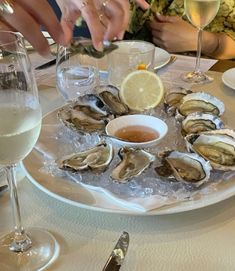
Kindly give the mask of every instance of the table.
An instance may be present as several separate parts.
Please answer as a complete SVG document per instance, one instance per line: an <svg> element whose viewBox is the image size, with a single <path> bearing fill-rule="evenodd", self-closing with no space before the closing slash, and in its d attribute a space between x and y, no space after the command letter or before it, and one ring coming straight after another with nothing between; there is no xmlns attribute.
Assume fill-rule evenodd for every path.
<svg viewBox="0 0 235 271"><path fill-rule="evenodd" d="M229 199L214 205L197 210L177 214L160 216L130 216L109 214L82 209L68 205L50 197L33 186L23 175L18 183L18 189L21 206L23 223L26 227L33 226L43 227L51 231L56 237L60 244L61 251L58 260L47 270L52 271L95 271L101 270L117 239L123 230L128 231L130 235L130 244L127 256L121 270L126 271L189 271L219 271L223 270L230 271L235 270L235 196ZM225 95L228 110L232 112L235 99L235 92L222 84L220 72L209 72L217 80L203 87L218 96ZM40 97L44 113L60 105L62 101L54 88L40 85ZM8 192L0 198L0 233L7 232L12 228L11 209ZM235 123L231 117L228 122L235 129Z"/></svg>

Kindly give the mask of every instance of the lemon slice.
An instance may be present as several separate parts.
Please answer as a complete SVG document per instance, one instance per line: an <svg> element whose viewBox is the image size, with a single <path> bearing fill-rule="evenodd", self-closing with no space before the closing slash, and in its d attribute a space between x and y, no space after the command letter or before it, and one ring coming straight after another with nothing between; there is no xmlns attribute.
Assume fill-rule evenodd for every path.
<svg viewBox="0 0 235 271"><path fill-rule="evenodd" d="M141 111L153 108L157 106L161 101L163 97L164 93L164 88L161 80L159 76L152 72L145 70L138 70L128 74L126 78L122 81L120 92L120 97L125 104L131 109L134 110Z"/></svg>

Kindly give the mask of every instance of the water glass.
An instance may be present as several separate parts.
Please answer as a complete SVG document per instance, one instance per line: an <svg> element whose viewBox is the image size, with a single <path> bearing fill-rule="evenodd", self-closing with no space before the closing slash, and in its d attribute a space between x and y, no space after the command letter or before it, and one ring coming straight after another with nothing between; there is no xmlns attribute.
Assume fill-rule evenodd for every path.
<svg viewBox="0 0 235 271"><path fill-rule="evenodd" d="M69 46L65 47L66 46L59 46L57 54L56 76L56 80L57 88L62 95L66 99L64 100L69 100L74 99L80 96L88 93L92 93L93 89L99 84L99 71L96 66L97 65L95 61L93 62L91 61L86 63L85 59L79 54L72 53Z"/></svg>
<svg viewBox="0 0 235 271"><path fill-rule="evenodd" d="M120 47L107 55L108 61L108 79L109 83L118 87L120 86L123 80L127 75L129 73L135 70L140 69L144 69L153 70L154 56L155 50L155 46L151 43L143 41L122 41L118 42L114 42Z"/></svg>

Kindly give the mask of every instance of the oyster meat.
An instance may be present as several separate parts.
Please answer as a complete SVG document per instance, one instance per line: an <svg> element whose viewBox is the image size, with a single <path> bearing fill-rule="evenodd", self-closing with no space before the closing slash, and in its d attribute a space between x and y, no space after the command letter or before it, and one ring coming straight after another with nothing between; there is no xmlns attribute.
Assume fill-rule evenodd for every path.
<svg viewBox="0 0 235 271"><path fill-rule="evenodd" d="M215 115L220 116L224 113L224 103L215 97L207 93L203 92L196 92L198 93L194 93L188 94L182 98L181 102L178 108L178 112L185 117L195 112L207 113Z"/></svg>
<svg viewBox="0 0 235 271"><path fill-rule="evenodd" d="M114 154L112 145L104 142L103 142L90 149L77 153L69 155L68 155L57 161L58 164L60 169L72 171L76 172L77 171L82 171L90 169L91 170L97 172L103 172L108 166L112 160Z"/></svg>
<svg viewBox="0 0 235 271"><path fill-rule="evenodd" d="M70 46L70 48L69 48L72 54L78 54L87 55L96 58L101 58L105 56L107 54L118 48L119 47L115 44L107 41L103 42L103 51L97 51L94 47L91 40L90 39L82 38L74 38L76 39L72 39Z"/></svg>
<svg viewBox="0 0 235 271"><path fill-rule="evenodd" d="M192 91L181 87L180 88L170 92L165 96L164 104L165 110L169 115L174 115L176 112L176 110L180 104L181 101L184 96L188 94L192 93Z"/></svg>
<svg viewBox="0 0 235 271"><path fill-rule="evenodd" d="M141 174L144 170L148 168L153 161L155 160L155 156L145 151L140 149L126 148L121 148L119 151L119 155L122 161L113 169L111 176L112 179L120 183L125 183L132 179L132 178L137 176Z"/></svg>
<svg viewBox="0 0 235 271"><path fill-rule="evenodd" d="M227 129L219 129L221 130L216 130L202 133L198 135L192 135L186 136L186 140L188 149L197 153L205 159L208 160L214 169L227 171L228 170L235 170L235 135L234 131Z"/></svg>
<svg viewBox="0 0 235 271"><path fill-rule="evenodd" d="M218 116L204 113L200 113L196 112L187 116L182 122L182 129L181 131L183 136L185 136L189 134L194 134L206 131L214 130L223 128L224 126L223 122L222 121Z"/></svg>
<svg viewBox="0 0 235 271"><path fill-rule="evenodd" d="M88 94L81 97L74 102L63 107L58 111L58 117L65 125L71 129L82 133L103 132L107 123L113 117L107 112L103 102L99 98L92 94Z"/></svg>
<svg viewBox="0 0 235 271"><path fill-rule="evenodd" d="M109 85L102 85L97 88L96 89L97 92L99 92L99 96L103 102L108 108L111 113L115 115L121 115L128 114L129 110L127 106L120 100L119 95L119 91L115 86Z"/></svg>
<svg viewBox="0 0 235 271"><path fill-rule="evenodd" d="M177 151L166 151L159 156L161 156L162 164L161 166L155 168L156 172L163 177L174 177L178 181L189 183L193 183L197 187L209 180L211 168L210 163L198 155L194 153L184 153Z"/></svg>

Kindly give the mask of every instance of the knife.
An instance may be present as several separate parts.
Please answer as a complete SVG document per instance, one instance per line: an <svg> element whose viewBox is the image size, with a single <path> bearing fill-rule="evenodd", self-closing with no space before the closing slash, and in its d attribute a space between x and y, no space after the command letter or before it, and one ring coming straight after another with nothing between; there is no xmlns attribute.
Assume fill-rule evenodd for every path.
<svg viewBox="0 0 235 271"><path fill-rule="evenodd" d="M124 231L121 235L111 253L102 271L118 271L123 263L128 249L129 243L129 235L128 233Z"/></svg>
<svg viewBox="0 0 235 271"><path fill-rule="evenodd" d="M4 193L8 188L8 185L4 185L0 186L0 195Z"/></svg>
<svg viewBox="0 0 235 271"><path fill-rule="evenodd" d="M54 60L50 60L50 61L36 67L35 70L40 70L48 68L51 66L56 64L56 59L52 59Z"/></svg>

